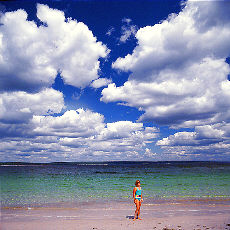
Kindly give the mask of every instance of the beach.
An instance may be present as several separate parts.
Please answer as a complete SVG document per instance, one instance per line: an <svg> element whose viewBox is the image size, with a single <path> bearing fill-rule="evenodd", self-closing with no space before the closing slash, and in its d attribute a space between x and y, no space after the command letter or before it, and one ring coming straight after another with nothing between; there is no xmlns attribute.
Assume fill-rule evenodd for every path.
<svg viewBox="0 0 230 230"><path fill-rule="evenodd" d="M41 229L52 230L65 229L72 230L77 229L81 230L88 229L107 230L124 229L154 229L158 230L175 229L186 229L184 230L199 229L230 229L230 200L209 200L191 201L193 200L185 201L177 200L154 203L143 203L141 209L141 216L142 220L137 220L133 221L134 207L133 203L123 202L87 202L79 204L57 204L60 206L55 205L26 207L8 207L2 208L1 213L2 217L1 226L1 230L37 230Z"/></svg>
<svg viewBox="0 0 230 230"><path fill-rule="evenodd" d="M0 165L1 193L1 230L34 230L39 229L50 230L54 229L73 230L102 229L106 230L129 229L184 229L188 230L195 229L230 229L230 163L210 162L108 162L94 163L63 163L41 164L4 164ZM135 209L132 196L134 184L138 178L141 182L144 201L141 208L141 220L132 221Z"/></svg>

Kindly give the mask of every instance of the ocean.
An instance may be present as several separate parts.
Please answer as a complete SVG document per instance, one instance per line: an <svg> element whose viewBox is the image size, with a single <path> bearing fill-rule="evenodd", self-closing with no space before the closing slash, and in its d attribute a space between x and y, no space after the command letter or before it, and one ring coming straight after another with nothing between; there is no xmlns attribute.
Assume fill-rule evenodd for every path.
<svg viewBox="0 0 230 230"><path fill-rule="evenodd" d="M1 207L12 207L41 206L51 204L76 203L95 201L132 201L132 191L135 185L135 180L140 179L143 193L144 202L167 200L193 199L230 199L230 162L146 162L89 162L67 163L34 164L24 163L0 163L0 170L1 196Z"/></svg>

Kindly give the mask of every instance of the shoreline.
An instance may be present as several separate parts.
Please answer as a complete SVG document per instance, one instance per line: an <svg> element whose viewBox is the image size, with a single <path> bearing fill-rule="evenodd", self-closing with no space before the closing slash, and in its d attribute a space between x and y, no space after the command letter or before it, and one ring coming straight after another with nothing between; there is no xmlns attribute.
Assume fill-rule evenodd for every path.
<svg viewBox="0 0 230 230"><path fill-rule="evenodd" d="M2 201L1 205L1 209L16 209L16 208L20 209L25 209L29 207L32 208L43 208L41 207L47 208L51 207L56 208L63 208L61 207L69 208L77 206L81 206L97 204L97 203L101 204L114 203L132 203L132 198L126 199L114 200L116 199L97 198L99 199L92 199L81 201L64 201L53 203L55 202L37 203L28 203L21 205L23 204L10 204L4 205ZM229 204L230 206L230 197L188 197L184 198L178 197L174 197L170 198L145 198L143 204L146 205L155 205L176 204L201 204L212 203L221 205L222 204Z"/></svg>
<svg viewBox="0 0 230 230"><path fill-rule="evenodd" d="M110 201L104 202L95 202L76 204L72 204L72 206L64 204L58 207L54 205L35 207L1 207L1 222L2 230L15 230L20 229L29 230L44 229L48 230L59 229L66 229L70 230L75 229L85 230L90 229L104 230L127 229L189 229L187 230L195 229L230 229L230 200L220 200L191 201L170 200L172 202L147 203L143 203L141 209L141 214L142 220L133 221L133 216L135 208L135 205L130 202L119 201L115 202Z"/></svg>

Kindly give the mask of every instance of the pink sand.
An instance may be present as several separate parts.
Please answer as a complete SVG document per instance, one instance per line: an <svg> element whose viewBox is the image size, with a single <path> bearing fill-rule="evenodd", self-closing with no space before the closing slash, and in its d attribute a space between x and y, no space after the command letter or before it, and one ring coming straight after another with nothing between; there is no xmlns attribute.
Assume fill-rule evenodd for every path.
<svg viewBox="0 0 230 230"><path fill-rule="evenodd" d="M121 202L117 203L107 202L109 203L96 203L87 205L83 205L79 207L36 207L23 208L19 207L9 208L2 208L1 213L1 230L83 230L94 229L98 230L139 229L145 230L150 229L162 230L163 229L183 229L187 230L200 229L216 229L221 230L230 229L230 206L229 202L225 203L195 202L174 202L155 204L143 204L141 208L141 214L142 220L133 221L134 207L132 203Z"/></svg>

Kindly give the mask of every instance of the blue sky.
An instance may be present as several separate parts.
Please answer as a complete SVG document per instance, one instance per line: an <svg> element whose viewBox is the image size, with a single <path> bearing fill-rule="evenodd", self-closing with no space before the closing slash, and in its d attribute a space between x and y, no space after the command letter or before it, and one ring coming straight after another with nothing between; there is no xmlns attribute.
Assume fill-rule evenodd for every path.
<svg viewBox="0 0 230 230"><path fill-rule="evenodd" d="M126 1L122 0L118 1L70 1L8 1L0 3L0 151L0 161L17 161L40 162L67 161L151 160L155 161L168 160L209 160L230 161L230 84L229 80L230 64L230 1Z"/></svg>

